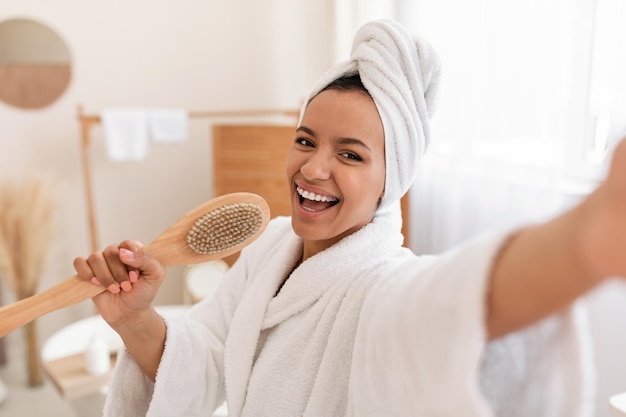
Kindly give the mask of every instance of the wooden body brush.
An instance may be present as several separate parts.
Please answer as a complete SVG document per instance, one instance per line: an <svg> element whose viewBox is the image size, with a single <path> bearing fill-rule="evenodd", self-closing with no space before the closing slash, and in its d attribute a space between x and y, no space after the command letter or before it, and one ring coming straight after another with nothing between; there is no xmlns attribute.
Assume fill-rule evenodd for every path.
<svg viewBox="0 0 626 417"><path fill-rule="evenodd" d="M264 199L256 194L246 193L232 193L207 201L190 211L160 235L145 248L146 252L166 266L183 265L204 262L225 257L238 251L258 238L267 226L270 215L269 207ZM107 289L82 280L75 275L42 292L0 308L0 337L43 315L93 297Z"/></svg>

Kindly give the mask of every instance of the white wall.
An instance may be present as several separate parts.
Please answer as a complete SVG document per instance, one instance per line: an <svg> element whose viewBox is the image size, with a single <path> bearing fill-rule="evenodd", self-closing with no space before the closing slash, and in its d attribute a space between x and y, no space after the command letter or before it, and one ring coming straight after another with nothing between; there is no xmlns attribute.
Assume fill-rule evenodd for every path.
<svg viewBox="0 0 626 417"><path fill-rule="evenodd" d="M11 18L31 18L50 26L67 42L73 58L73 76L69 89L57 102L42 110L20 110L0 102L0 177L41 173L55 177L55 194L58 200L56 237L40 288L46 288L73 274L72 261L74 257L87 254L89 250L84 189L79 153L79 126L76 114L79 103L90 114L109 106L181 107L192 110L212 110L266 108L297 108L312 83L331 63L332 12L331 1L257 0L210 1L123 0L93 1L63 0L48 2L33 0L2 0L0 21ZM189 209L212 196L210 125L206 120L191 121L189 140L183 145L154 145L145 161L130 163L113 163L107 159L100 127L93 129L94 142L90 149L95 197L101 246L134 237L148 242ZM68 323L93 312L91 301L52 313L39 319L41 340ZM156 301L160 304L182 303L181 268L173 268ZM7 339L12 345L19 344L19 332L13 332ZM12 301L4 290L4 302Z"/></svg>

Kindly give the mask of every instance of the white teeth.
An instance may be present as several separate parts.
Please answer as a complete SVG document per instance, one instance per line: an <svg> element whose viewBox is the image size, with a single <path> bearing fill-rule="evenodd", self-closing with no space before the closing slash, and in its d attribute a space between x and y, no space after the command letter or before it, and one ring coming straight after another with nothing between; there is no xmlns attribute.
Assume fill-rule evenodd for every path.
<svg viewBox="0 0 626 417"><path fill-rule="evenodd" d="M338 201L338 199L334 197L320 195L312 192L306 191L299 187L296 187L297 191L300 196L306 199L314 201L329 202L333 202Z"/></svg>

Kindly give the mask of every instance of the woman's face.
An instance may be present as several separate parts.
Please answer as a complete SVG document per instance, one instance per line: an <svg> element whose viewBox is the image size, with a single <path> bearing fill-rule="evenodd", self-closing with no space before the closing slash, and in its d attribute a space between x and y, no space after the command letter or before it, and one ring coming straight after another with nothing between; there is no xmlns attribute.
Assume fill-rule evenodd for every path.
<svg viewBox="0 0 626 417"><path fill-rule="evenodd" d="M326 90L317 95L307 106L300 126L297 130L295 139L288 153L286 170L290 186L292 202L292 222L294 230L304 241L304 255L305 259L329 247L344 237L356 231L371 221L384 190L385 174L384 135L382 123L376 107L370 96L360 91L348 91Z"/></svg>

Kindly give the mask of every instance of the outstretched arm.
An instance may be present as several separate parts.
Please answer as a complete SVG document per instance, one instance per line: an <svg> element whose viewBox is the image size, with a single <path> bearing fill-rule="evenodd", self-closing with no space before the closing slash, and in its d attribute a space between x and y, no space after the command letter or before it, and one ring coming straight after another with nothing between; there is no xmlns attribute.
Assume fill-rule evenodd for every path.
<svg viewBox="0 0 626 417"><path fill-rule="evenodd" d="M502 249L493 266L487 302L487 331L491 340L528 325L562 308L607 278L617 276L626 277L626 137L615 150L609 172L605 181L578 205L559 216L543 224L525 229L514 235Z"/></svg>

